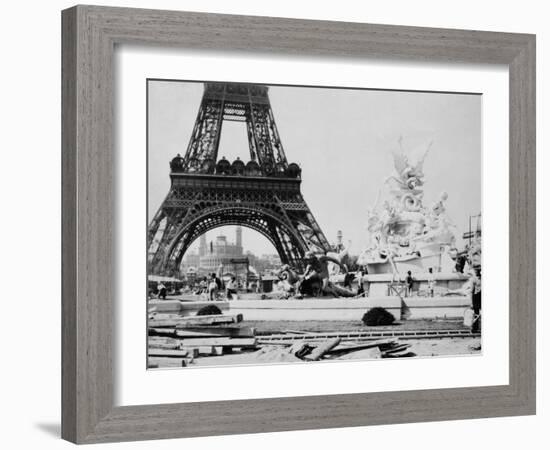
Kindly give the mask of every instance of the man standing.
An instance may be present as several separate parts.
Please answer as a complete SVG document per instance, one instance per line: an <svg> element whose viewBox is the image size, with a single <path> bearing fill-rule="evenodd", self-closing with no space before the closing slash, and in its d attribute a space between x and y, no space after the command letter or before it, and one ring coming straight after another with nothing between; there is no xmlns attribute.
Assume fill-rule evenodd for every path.
<svg viewBox="0 0 550 450"><path fill-rule="evenodd" d="M412 296L413 287L414 283L414 279L413 279L411 271L408 271L407 274L406 280L407 292L407 296L410 297Z"/></svg>
<svg viewBox="0 0 550 450"><path fill-rule="evenodd" d="M203 294L207 292L208 283L207 282L207 278L205 277L203 277L200 282L198 288L198 292L197 290L196 294L199 295Z"/></svg>
<svg viewBox="0 0 550 450"><path fill-rule="evenodd" d="M427 279L428 283L428 288L429 296L432 297L434 296L435 282L435 276L433 272L433 270L430 266Z"/></svg>
<svg viewBox="0 0 550 450"><path fill-rule="evenodd" d="M218 285L216 278L217 278L215 273L211 273L211 278L208 285L208 297L210 301L215 301L217 297Z"/></svg>
<svg viewBox="0 0 550 450"><path fill-rule="evenodd" d="M363 277L364 275L363 270L359 270L357 273L357 283L358 285L356 297L364 296L365 292L363 282Z"/></svg>
<svg viewBox="0 0 550 450"><path fill-rule="evenodd" d="M233 299L234 295L236 299L237 294L237 290L236 277L233 276L227 284L226 287L226 292L227 298L228 300Z"/></svg>
<svg viewBox="0 0 550 450"><path fill-rule="evenodd" d="M470 280L471 285L472 299L472 308L474 312L474 316L471 329L472 333L478 333L481 328L481 313L480 315L481 307L481 267L475 267L472 276Z"/></svg>
<svg viewBox="0 0 550 450"><path fill-rule="evenodd" d="M167 291L167 289L165 285L160 281L157 286L158 292L158 298L161 299L166 299Z"/></svg>

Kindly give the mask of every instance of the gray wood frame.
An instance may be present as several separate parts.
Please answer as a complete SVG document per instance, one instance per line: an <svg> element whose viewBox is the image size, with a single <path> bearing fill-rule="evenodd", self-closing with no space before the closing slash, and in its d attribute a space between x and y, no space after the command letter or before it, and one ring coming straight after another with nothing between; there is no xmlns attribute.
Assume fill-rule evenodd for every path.
<svg viewBox="0 0 550 450"><path fill-rule="evenodd" d="M83 443L263 432L534 414L535 405L535 39L533 35L320 21L87 6L76 6L62 12L62 177L63 235L62 260L62 438L78 443ZM113 375L112 362L114 267L112 248L113 240L113 50L116 43L134 43L191 48L356 58L375 57L508 65L510 85L510 299L510 379L508 385L483 387L280 398L272 399L113 407Z"/></svg>

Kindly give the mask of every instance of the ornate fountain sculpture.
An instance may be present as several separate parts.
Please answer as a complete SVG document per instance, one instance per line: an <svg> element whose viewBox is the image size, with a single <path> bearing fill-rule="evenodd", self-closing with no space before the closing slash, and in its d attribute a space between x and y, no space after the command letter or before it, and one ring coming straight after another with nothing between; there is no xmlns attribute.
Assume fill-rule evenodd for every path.
<svg viewBox="0 0 550 450"><path fill-rule="evenodd" d="M455 227L446 212L445 204L449 194L442 192L437 200L426 207L423 202L424 194L423 188L425 176L423 170L424 161L431 147L431 142L416 161L406 154L399 139L400 151L393 154L395 174L387 178L384 183L387 192L381 206L379 205L382 192L380 192L374 206L368 213L369 244L359 257L358 264L366 265L370 274L383 273L403 274L410 270L414 272L427 272L430 267L437 271L451 272L454 265L451 256L455 249Z"/></svg>

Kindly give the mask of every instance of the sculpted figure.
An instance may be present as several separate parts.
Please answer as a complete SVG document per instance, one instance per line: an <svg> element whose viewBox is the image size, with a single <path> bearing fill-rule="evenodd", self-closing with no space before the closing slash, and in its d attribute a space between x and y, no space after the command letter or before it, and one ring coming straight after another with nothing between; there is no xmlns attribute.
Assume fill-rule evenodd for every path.
<svg viewBox="0 0 550 450"><path fill-rule="evenodd" d="M372 269L392 272L396 272L401 263L410 264L413 259L420 258L428 264L434 264L433 260L425 259L433 256L437 258L442 251L440 244L448 248L455 243L455 227L446 212L447 192L442 192L436 200L427 207L423 205L423 191L424 179L423 164L432 144L430 143L416 160L402 150L401 139L399 141L400 151L393 153L393 159L395 174L387 178L383 184L389 187L387 194L379 207L380 192L373 208L368 211L367 227L369 235L368 245L360 255L357 262L361 265L380 264Z"/></svg>
<svg viewBox="0 0 550 450"><path fill-rule="evenodd" d="M421 202L423 194L421 188L424 183L423 163L431 147L431 142L426 149L416 162L410 161L408 156L404 152L401 146L402 140L400 137L399 143L401 150L399 153L393 152L394 166L398 176L391 176L386 179L386 183L393 182L395 188L392 192L398 202L400 202L403 209L407 211L416 211L420 210L422 206Z"/></svg>

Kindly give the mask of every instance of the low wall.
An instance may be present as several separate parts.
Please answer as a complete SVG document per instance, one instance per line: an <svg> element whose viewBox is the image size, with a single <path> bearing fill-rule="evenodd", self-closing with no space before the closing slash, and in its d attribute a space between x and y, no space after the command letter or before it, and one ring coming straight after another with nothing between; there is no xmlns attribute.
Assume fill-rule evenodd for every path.
<svg viewBox="0 0 550 450"><path fill-rule="evenodd" d="M420 319L443 318L463 318L465 310L471 307L471 298L467 296L436 296L432 297L407 297L403 298L402 319Z"/></svg>
<svg viewBox="0 0 550 450"><path fill-rule="evenodd" d="M326 299L322 298L314 299L262 300L236 300L229 302L229 311L233 314L243 314L244 320L281 320L296 321L319 320L337 320L342 321L355 320L360 321L367 310L376 307L383 307L399 321L401 317L401 301L399 297L391 297L353 299L339 298Z"/></svg>
<svg viewBox="0 0 550 450"><path fill-rule="evenodd" d="M229 302L225 301L215 301L211 302L207 301L182 301L175 299L169 300L149 300L149 309L154 308L157 313L171 314L194 315L201 308L208 305L215 305L223 311L229 311Z"/></svg>
<svg viewBox="0 0 550 450"><path fill-rule="evenodd" d="M380 296L357 299L343 298L330 298L274 300L248 299L209 302L205 301L149 300L149 308L155 307L158 313L193 315L201 308L208 305L216 305L224 312L235 314L243 314L244 320L277 320L300 321L317 320L360 321L365 312L374 307L383 307L394 316L396 320L446 318L452 319L463 318L465 310L471 306L471 299L467 296L406 297L402 300L397 296Z"/></svg>

